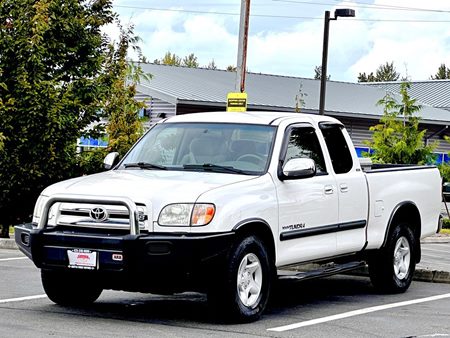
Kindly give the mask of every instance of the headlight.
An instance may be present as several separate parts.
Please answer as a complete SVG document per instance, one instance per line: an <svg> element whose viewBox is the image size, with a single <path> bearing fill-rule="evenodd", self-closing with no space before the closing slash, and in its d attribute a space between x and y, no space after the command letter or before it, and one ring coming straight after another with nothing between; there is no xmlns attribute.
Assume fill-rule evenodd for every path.
<svg viewBox="0 0 450 338"><path fill-rule="evenodd" d="M171 204L164 207L159 216L158 220L158 224L162 226L201 226L206 225L211 222L214 216L215 212L215 206L212 204L191 204L185 203L183 204Z"/></svg>

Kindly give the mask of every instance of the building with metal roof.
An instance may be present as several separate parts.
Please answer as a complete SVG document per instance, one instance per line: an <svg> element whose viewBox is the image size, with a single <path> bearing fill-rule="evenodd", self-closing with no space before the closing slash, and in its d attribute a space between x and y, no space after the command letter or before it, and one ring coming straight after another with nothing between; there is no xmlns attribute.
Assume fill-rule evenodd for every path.
<svg viewBox="0 0 450 338"><path fill-rule="evenodd" d="M137 86L138 98L146 102L148 112L152 120L156 121L162 117L191 113L226 109L226 101L227 93L235 91L235 72L197 68L180 67L152 64L141 64L143 71L152 75L151 81L144 80ZM356 146L362 148L366 147L362 141L372 138L368 127L376 125L383 113L383 107L376 105L378 101L386 95L386 90L375 86L367 86L355 83L328 81L325 114L337 118L345 124ZM292 112L296 112L296 105L301 105L300 112L318 114L320 81L312 79L256 73L249 72L246 76L246 91L248 95L248 110L270 110ZM438 140L440 136L446 133L446 128L450 123L450 113L446 110L437 108L424 104L420 114L422 118L422 127L427 129L427 138ZM442 152L450 152L450 145L441 141L438 150ZM401 96L394 94L399 100Z"/></svg>
<svg viewBox="0 0 450 338"><path fill-rule="evenodd" d="M446 79L442 80L411 81L410 84L409 95L417 99L422 104L450 111L450 79ZM401 82L396 82L379 82L365 83L366 85L375 86L394 93L399 93Z"/></svg>

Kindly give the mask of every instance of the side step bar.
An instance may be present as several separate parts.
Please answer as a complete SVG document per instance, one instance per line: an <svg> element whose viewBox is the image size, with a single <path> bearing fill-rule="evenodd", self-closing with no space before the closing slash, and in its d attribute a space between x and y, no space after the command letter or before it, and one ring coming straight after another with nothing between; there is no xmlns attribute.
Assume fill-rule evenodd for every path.
<svg viewBox="0 0 450 338"><path fill-rule="evenodd" d="M356 262L351 262L343 264L329 264L320 267L316 269L305 269L305 271L278 270L278 280L287 281L301 281L316 278L329 276L340 273L349 271L360 268L364 268L366 265L366 263L362 261Z"/></svg>

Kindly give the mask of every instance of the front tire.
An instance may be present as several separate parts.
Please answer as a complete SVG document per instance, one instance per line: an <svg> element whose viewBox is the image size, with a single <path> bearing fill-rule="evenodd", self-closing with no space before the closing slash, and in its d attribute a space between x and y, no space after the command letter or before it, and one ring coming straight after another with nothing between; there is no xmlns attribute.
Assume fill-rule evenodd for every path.
<svg viewBox="0 0 450 338"><path fill-rule="evenodd" d="M416 240L412 231L406 224L400 224L395 227L388 239L387 245L369 260L369 273L371 281L375 288L383 292L392 293L401 293L406 291L410 287L415 269L416 259Z"/></svg>
<svg viewBox="0 0 450 338"><path fill-rule="evenodd" d="M214 307L225 319L238 322L249 322L257 320L261 315L266 307L269 297L273 274L273 265L263 242L257 236L250 236L243 239L232 248L226 259L225 265L215 279L212 286L208 292L208 299Z"/></svg>
<svg viewBox="0 0 450 338"><path fill-rule="evenodd" d="M63 271L41 270L41 279L44 290L50 300L59 305L70 306L81 306L90 304L97 300L102 292L102 288L98 285L96 281L91 278L89 279L83 274L70 273Z"/></svg>

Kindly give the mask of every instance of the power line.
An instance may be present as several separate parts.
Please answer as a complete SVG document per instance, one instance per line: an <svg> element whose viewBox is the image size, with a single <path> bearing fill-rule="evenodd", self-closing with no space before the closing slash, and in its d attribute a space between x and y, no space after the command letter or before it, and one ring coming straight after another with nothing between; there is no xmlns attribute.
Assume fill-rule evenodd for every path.
<svg viewBox="0 0 450 338"><path fill-rule="evenodd" d="M209 11L193 10L166 8L142 7L135 6L117 5L113 6L119 8L146 10L155 11L176 12L196 14L226 15L231 16L239 16L239 13ZM354 21L377 22L394 22L417 23L446 23L450 22L450 20L431 20L409 19L365 19L353 18L351 19L346 19L346 21ZM291 19L316 20L323 20L323 18L319 17L291 16L262 14L251 14L252 17L268 18Z"/></svg>
<svg viewBox="0 0 450 338"><path fill-rule="evenodd" d="M354 1L356 2L352 2L351 7L362 8L367 8L379 10L388 10L411 11L432 12L443 13L450 13L450 10L431 9L399 6L383 4L384 5L376 4L370 4ZM315 2L296 0L271 0L274 2L279 2L297 4L303 4L314 5L327 6L331 5L332 6L336 5L336 3L342 2L338 0L330 0L335 3L319 2Z"/></svg>

